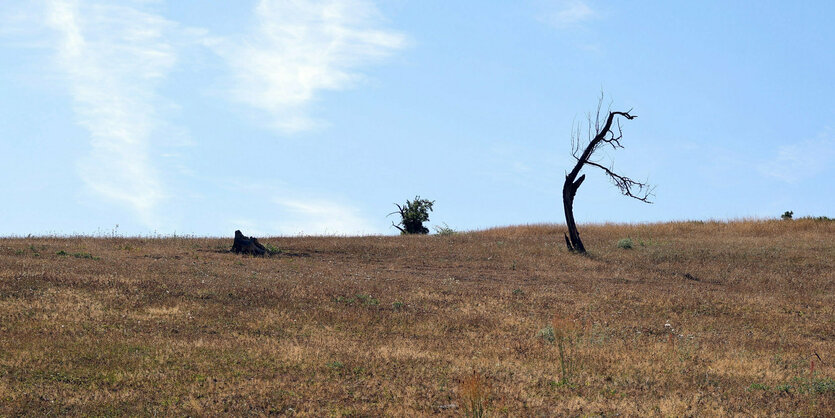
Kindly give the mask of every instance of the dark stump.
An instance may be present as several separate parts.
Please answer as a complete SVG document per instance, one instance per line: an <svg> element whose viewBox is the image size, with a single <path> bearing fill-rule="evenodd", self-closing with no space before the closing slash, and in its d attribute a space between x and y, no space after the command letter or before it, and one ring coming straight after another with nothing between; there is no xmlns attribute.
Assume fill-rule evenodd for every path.
<svg viewBox="0 0 835 418"><path fill-rule="evenodd" d="M267 249L261 244L258 241L255 237L247 237L242 234L240 230L236 230L233 245L231 251L232 251L238 254L248 254L256 256L263 256L267 254Z"/></svg>

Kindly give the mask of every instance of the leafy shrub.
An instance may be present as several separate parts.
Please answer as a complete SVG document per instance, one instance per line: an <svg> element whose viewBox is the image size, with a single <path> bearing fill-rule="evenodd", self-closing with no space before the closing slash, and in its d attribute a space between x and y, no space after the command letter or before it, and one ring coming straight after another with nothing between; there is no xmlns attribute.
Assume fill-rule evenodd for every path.
<svg viewBox="0 0 835 418"><path fill-rule="evenodd" d="M770 390L770 386L760 383L752 383L747 389L747 391L760 390L766 391Z"/></svg>
<svg viewBox="0 0 835 418"><path fill-rule="evenodd" d="M401 215L401 220L399 224L391 224L402 232L400 234L428 234L429 230L422 223L429 220L429 212L433 210L433 206L434 202L426 199L422 199L417 195L413 201L407 200L404 205L395 204L399 210L388 215L397 214Z"/></svg>
<svg viewBox="0 0 835 418"><path fill-rule="evenodd" d="M273 245L268 243L268 244L264 245L269 255L276 255L282 253L282 250L278 248Z"/></svg>
<svg viewBox="0 0 835 418"><path fill-rule="evenodd" d="M624 239L620 239L617 243L617 248L628 249L632 249L633 247L633 242L631 238L622 238Z"/></svg>
<svg viewBox="0 0 835 418"><path fill-rule="evenodd" d="M362 302L365 305L379 305L379 300L370 295L362 294L357 294L356 296L358 300Z"/></svg>
<svg viewBox="0 0 835 418"><path fill-rule="evenodd" d="M337 296L334 299L335 302L340 303L344 303L350 305L351 305L356 301L353 297L349 297Z"/></svg>
<svg viewBox="0 0 835 418"><path fill-rule="evenodd" d="M793 216L793 211L786 211L781 215L781 219L786 220L791 220Z"/></svg>
<svg viewBox="0 0 835 418"><path fill-rule="evenodd" d="M538 337L542 338L545 341L549 343L553 343L556 339L556 338L553 327L549 325L538 332Z"/></svg>
<svg viewBox="0 0 835 418"><path fill-rule="evenodd" d="M91 255L93 254L82 252L72 253L68 253L63 250L59 250L61 251L56 252L56 255L61 256L71 256L76 258L85 259L99 260L101 258L99 257Z"/></svg>
<svg viewBox="0 0 835 418"><path fill-rule="evenodd" d="M343 368L344 366L344 364L342 362L338 361L331 361L333 362L329 362L325 365L329 368L333 370L339 370Z"/></svg>
<svg viewBox="0 0 835 418"><path fill-rule="evenodd" d="M438 236L448 236L458 234L456 233L458 232L451 228L445 223L444 222L443 226L437 226L437 225L434 227Z"/></svg>

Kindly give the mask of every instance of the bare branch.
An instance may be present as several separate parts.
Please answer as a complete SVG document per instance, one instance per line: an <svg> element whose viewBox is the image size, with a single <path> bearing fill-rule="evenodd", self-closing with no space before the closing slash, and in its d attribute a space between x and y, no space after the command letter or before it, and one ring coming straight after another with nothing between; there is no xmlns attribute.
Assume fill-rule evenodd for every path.
<svg viewBox="0 0 835 418"><path fill-rule="evenodd" d="M393 222L392 221L392 226L393 226L399 230L404 234L406 233L406 230L397 225Z"/></svg>
<svg viewBox="0 0 835 418"><path fill-rule="evenodd" d="M588 160L586 163L599 168L603 170L610 178L623 195L633 198L646 203L653 204L648 198L653 195L652 193L654 188L646 183L633 180L628 177L620 175L612 171L611 169L597 163Z"/></svg>
<svg viewBox="0 0 835 418"><path fill-rule="evenodd" d="M395 211L388 214L387 216L390 216L394 214L399 214L403 215L404 213L404 208L400 205L396 203L394 203L395 205L398 209L398 211Z"/></svg>

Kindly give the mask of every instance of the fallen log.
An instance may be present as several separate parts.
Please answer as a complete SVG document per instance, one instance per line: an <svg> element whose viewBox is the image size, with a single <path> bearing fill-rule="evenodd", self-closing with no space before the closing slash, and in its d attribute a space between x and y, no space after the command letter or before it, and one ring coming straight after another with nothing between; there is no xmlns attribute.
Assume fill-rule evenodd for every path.
<svg viewBox="0 0 835 418"><path fill-rule="evenodd" d="M248 254L256 256L263 256L268 253L267 249L261 244L258 241L255 237L245 237L240 230L236 230L233 245L231 250L237 254Z"/></svg>

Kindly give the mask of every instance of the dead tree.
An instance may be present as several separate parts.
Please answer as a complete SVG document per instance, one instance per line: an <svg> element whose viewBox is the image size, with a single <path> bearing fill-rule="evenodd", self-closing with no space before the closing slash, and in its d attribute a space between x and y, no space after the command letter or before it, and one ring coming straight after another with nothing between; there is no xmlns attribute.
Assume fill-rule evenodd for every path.
<svg viewBox="0 0 835 418"><path fill-rule="evenodd" d="M232 251L238 254L250 254L256 256L263 256L267 254L267 249L261 244L258 241L255 237L245 237L240 230L236 230L232 248L231 251Z"/></svg>
<svg viewBox="0 0 835 418"><path fill-rule="evenodd" d="M652 194L653 188L646 183L633 180L628 177L615 173L611 164L607 167L592 159L595 152L601 147L609 145L614 149L623 148L621 144L622 132L619 117L631 120L637 117L631 114L631 110L624 112L607 110L608 115L602 118L601 111L603 96L601 95L594 120L589 113L587 131L588 144L581 140L581 131L578 125L572 135L572 155L576 161L575 167L566 175L563 190L563 202L568 232L565 236L566 245L569 251L585 254L586 250L581 240L573 215L573 204L576 193L579 187L585 179L585 174L578 176L582 169L587 165L599 168L606 174L620 191L624 195L650 204L649 198Z"/></svg>

